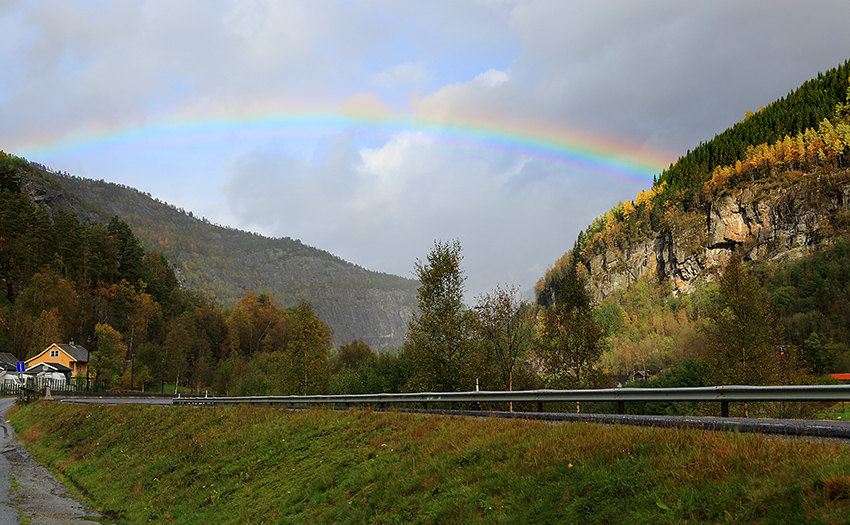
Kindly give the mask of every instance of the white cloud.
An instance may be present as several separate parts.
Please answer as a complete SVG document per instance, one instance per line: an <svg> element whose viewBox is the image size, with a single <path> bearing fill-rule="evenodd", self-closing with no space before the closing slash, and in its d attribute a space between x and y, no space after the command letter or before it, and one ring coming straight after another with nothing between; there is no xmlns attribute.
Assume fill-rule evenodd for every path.
<svg viewBox="0 0 850 525"><path fill-rule="evenodd" d="M493 88L503 84L509 80L509 76L506 72L493 69L489 69L475 77L474 81L488 88Z"/></svg>
<svg viewBox="0 0 850 525"><path fill-rule="evenodd" d="M392 87L400 85L407 85L417 87L421 87L430 80L431 74L427 67L422 63L418 62L407 62L398 64L380 71L374 76L375 82L380 85Z"/></svg>

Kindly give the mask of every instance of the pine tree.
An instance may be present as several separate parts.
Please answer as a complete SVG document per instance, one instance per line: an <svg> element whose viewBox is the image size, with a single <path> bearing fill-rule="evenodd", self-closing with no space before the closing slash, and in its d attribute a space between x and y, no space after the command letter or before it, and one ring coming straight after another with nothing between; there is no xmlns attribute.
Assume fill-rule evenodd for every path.
<svg viewBox="0 0 850 525"><path fill-rule="evenodd" d="M117 248L118 263L117 270L117 278L126 280L131 284L135 286L144 275L143 263L144 251L140 244L127 223L117 217L113 217L110 222L107 228L107 232L115 241Z"/></svg>

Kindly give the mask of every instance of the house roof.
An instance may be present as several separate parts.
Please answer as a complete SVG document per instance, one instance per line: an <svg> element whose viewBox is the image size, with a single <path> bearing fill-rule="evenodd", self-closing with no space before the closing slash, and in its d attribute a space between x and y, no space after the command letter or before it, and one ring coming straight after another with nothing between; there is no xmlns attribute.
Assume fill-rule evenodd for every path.
<svg viewBox="0 0 850 525"><path fill-rule="evenodd" d="M53 371L64 373L71 372L72 370L65 366L58 363L43 362L27 370L27 373L37 373L45 371L49 368Z"/></svg>
<svg viewBox="0 0 850 525"><path fill-rule="evenodd" d="M18 359L12 354L8 352L0 352L0 368L8 370L15 370Z"/></svg>
<svg viewBox="0 0 850 525"><path fill-rule="evenodd" d="M79 362L88 362L89 358L89 351L83 347L78 345L61 343L55 344L72 357Z"/></svg>
<svg viewBox="0 0 850 525"><path fill-rule="evenodd" d="M89 351L81 346L68 343L53 343L41 352L26 360L27 363L36 359L55 346L59 348L77 362L87 363L89 359Z"/></svg>
<svg viewBox="0 0 850 525"><path fill-rule="evenodd" d="M838 380L846 380L844 381L850 380L850 373L834 373L836 374L831 374L831 377Z"/></svg>

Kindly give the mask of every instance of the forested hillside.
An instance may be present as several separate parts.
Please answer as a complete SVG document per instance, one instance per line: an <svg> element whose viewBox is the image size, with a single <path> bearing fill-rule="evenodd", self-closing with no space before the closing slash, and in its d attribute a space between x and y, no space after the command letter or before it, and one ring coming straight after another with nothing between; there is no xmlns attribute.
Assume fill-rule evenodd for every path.
<svg viewBox="0 0 850 525"><path fill-rule="evenodd" d="M803 380L801 374L846 371L850 368L850 337L846 330L850 305L847 284L850 279L847 251L850 232L850 61L807 82L781 99L745 116L742 121L686 154L658 177L652 187L603 214L578 236L574 245L536 285L539 305L551 305L576 269L586 277L597 306L595 314L608 335L601 366L612 373L625 374L635 370L666 371L657 383L672 386L734 381L766 382ZM738 368L737 377L725 377L721 370Z"/></svg>
<svg viewBox="0 0 850 525"><path fill-rule="evenodd" d="M701 260L685 261L698 248L743 248L743 258L765 258L753 242L745 242L753 232L752 221L772 229L779 222L806 218L807 206L817 209L825 199L833 209L820 211L836 215L846 208L843 170L850 166L850 65L849 61L807 82L787 96L745 116L742 121L686 154L659 176L651 188L639 193L634 200L622 202L596 219L578 237L572 251L591 274L591 284L598 299L645 276L671 281L673 290L686 291L674 278L686 281L701 276L707 265ZM543 302L557 287L562 264L572 258L569 253L550 269L538 284L538 295ZM799 186L799 198L794 202L776 202L786 188ZM758 210L763 201L780 209L786 216L764 218L770 210ZM822 240L824 235L813 235L802 243L808 247ZM601 282L605 273L619 274L614 281ZM729 254L724 255L715 262L726 263Z"/></svg>
<svg viewBox="0 0 850 525"><path fill-rule="evenodd" d="M234 389L259 388L257 379L289 393L315 393L327 390L331 366L331 330L304 301L289 308L280 308L270 296L247 291L232 308L223 309L215 300L199 292L180 287L171 265L161 252L145 250L128 224L116 216L104 222L81 221L75 212L38 205L23 187L41 174L38 169L22 159L4 155L0 159L0 337L0 351L12 353L19 361L33 356L52 343L75 341L91 350L88 375L75 378L80 388L162 390L167 383L174 387ZM262 367L272 362L272 371Z"/></svg>
<svg viewBox="0 0 850 525"><path fill-rule="evenodd" d="M822 121L833 117L836 105L844 101L850 75L850 60L806 82L786 96L744 116L743 120L681 157L657 178L654 187L659 194L654 200L656 205L662 205L667 201L672 201L673 205L687 207L699 204L702 187L710 173L718 166L731 165L746 158L748 147L761 144L772 144L787 136L794 137L810 128L817 129ZM656 214L653 219L658 220L661 216Z"/></svg>
<svg viewBox="0 0 850 525"><path fill-rule="evenodd" d="M79 178L53 172L39 166L29 165L20 171L24 176L23 183L34 201L55 210L74 211L85 223L103 223L115 215L127 222L146 249L161 251L173 265L178 279L186 288L206 292L226 306L232 305L248 290L271 293L279 304L292 306L303 300L311 304L319 316L332 327L335 342L345 342L360 339L377 348L397 347L403 341L415 302L416 281L392 275L369 271L323 251L289 238L272 238L212 224L136 190L116 184Z"/></svg>

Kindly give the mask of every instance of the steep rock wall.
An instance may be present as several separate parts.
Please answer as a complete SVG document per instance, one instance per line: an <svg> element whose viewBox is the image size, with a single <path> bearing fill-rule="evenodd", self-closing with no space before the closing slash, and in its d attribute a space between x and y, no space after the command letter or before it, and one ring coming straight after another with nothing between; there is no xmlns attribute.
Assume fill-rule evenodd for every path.
<svg viewBox="0 0 850 525"><path fill-rule="evenodd" d="M583 261L590 273L590 285L595 297L601 299L641 278L655 279L670 286L675 293L690 293L697 283L715 280L735 252L745 259L779 262L807 254L819 245L827 243L850 226L850 169L832 173L787 173L782 176L749 183L714 196L700 212L680 213L664 227L632 239L622 235L612 241L596 243Z"/></svg>

